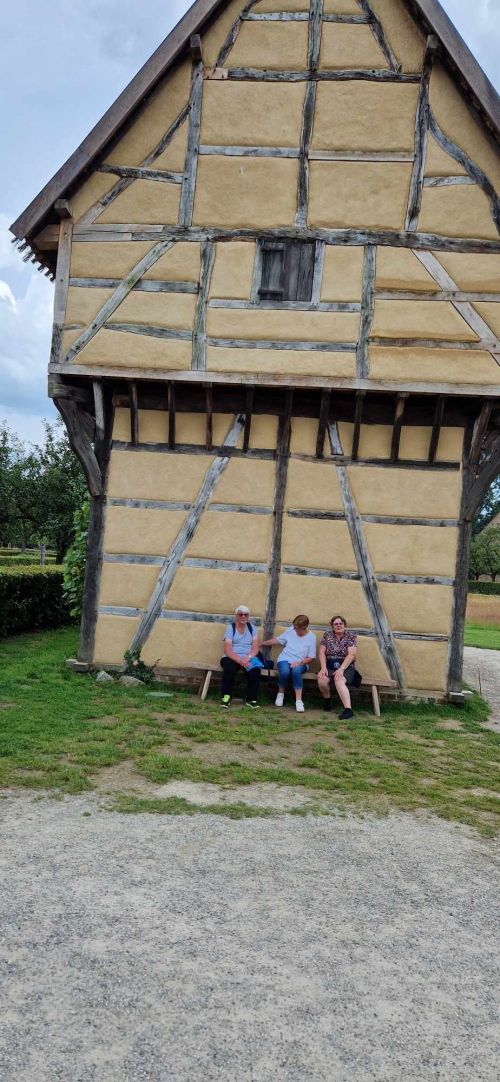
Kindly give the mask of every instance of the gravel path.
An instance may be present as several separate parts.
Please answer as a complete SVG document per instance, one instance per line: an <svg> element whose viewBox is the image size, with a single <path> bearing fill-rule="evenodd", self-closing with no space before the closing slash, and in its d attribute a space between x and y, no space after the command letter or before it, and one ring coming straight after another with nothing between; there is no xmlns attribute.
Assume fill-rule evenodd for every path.
<svg viewBox="0 0 500 1082"><path fill-rule="evenodd" d="M465 647L464 652L464 680L478 690L489 703L492 711L488 722L486 726L500 732L500 651Z"/></svg>
<svg viewBox="0 0 500 1082"><path fill-rule="evenodd" d="M101 797L36 798L25 792L1 798L0 901L0 1079L5 1082L212 1082L394 1082L438 1079L442 1082L497 1082L500 1046L496 1007L500 973L495 970L495 937L498 931L498 848L466 829L423 817L396 815L383 819L340 816L231 821L216 817L123 816L108 811Z"/></svg>

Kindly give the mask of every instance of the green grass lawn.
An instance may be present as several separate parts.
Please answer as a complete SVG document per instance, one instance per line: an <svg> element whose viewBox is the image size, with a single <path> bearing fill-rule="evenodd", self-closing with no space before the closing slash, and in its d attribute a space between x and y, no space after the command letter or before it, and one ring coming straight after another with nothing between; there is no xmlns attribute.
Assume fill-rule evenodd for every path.
<svg viewBox="0 0 500 1082"><path fill-rule="evenodd" d="M418 704L384 704L381 719L375 719L367 702L356 705L356 719L351 725L318 710L309 690L306 715L286 710L278 712L263 695L263 709L249 714L242 705L222 712L215 696L202 704L195 696L180 691L168 699L151 697L147 688L130 690L117 685L97 685L92 677L77 675L64 668L64 658L75 655L77 632L73 629L15 637L0 642L0 787L26 787L76 793L98 786L102 792L113 767L132 771L140 790L132 794L124 784L121 796L114 781L115 806L127 811L144 810L180 813L194 810L184 800L156 798L154 788L176 778L227 785L265 782L300 787L311 795L311 807L321 806L321 796L337 807L352 807L384 813L393 808L429 812L472 825L486 835L498 828L500 737L479 725L488 715L487 705L477 696L464 708ZM232 805L223 814L266 814L270 812Z"/></svg>
<svg viewBox="0 0 500 1082"><path fill-rule="evenodd" d="M490 626L467 622L465 630L465 645L479 648L500 650L500 626Z"/></svg>

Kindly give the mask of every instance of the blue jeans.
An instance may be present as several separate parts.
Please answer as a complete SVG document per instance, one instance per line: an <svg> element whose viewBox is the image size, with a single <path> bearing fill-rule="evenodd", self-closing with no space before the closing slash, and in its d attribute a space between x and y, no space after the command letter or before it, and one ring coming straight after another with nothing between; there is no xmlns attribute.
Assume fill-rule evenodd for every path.
<svg viewBox="0 0 500 1082"><path fill-rule="evenodd" d="M303 688L303 676L308 670L308 666L304 664L291 668L290 663L286 661L278 661L277 665L279 676L279 687L285 689L292 675L293 687L297 691Z"/></svg>

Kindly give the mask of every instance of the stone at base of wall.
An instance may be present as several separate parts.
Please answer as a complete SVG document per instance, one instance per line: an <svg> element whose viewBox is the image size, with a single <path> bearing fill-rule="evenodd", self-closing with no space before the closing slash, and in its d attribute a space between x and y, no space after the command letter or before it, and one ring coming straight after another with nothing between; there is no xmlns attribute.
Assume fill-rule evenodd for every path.
<svg viewBox="0 0 500 1082"><path fill-rule="evenodd" d="M463 690L459 692L449 692L448 697L448 701L455 705L463 705L467 702L471 700L473 696L473 692L468 690Z"/></svg>

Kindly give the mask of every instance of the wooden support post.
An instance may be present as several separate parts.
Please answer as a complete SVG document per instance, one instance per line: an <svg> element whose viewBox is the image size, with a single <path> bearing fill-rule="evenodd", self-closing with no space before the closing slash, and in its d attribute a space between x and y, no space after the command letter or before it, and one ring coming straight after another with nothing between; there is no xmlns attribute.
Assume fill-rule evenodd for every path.
<svg viewBox="0 0 500 1082"><path fill-rule="evenodd" d="M373 703L374 713L377 718L381 717L378 689L376 685L371 685L372 701Z"/></svg>
<svg viewBox="0 0 500 1082"><path fill-rule="evenodd" d="M212 77L216 77L214 74L224 69L224 65L234 45L241 28L241 25L247 15L259 0L247 0L241 12L235 19L225 40L222 45L216 60L215 69L212 69Z"/></svg>
<svg viewBox="0 0 500 1082"><path fill-rule="evenodd" d="M329 416L331 393L330 389L322 392L316 444L316 458L324 458L324 444Z"/></svg>
<svg viewBox="0 0 500 1082"><path fill-rule="evenodd" d="M133 446L137 446L139 442L138 429L138 397L137 384L135 381L131 381L129 385L130 420L130 438Z"/></svg>
<svg viewBox="0 0 500 1082"><path fill-rule="evenodd" d="M193 212L199 149L203 87L203 61L193 62L191 82L188 127L188 138L183 181L181 191L178 224L183 227L192 225Z"/></svg>
<svg viewBox="0 0 500 1082"><path fill-rule="evenodd" d="M391 70L395 72L399 72L401 68L401 64L397 60L386 37L382 24L368 0L359 0L359 3L369 24L375 38L386 58Z"/></svg>
<svg viewBox="0 0 500 1082"><path fill-rule="evenodd" d="M212 674L212 670L208 669L206 674L200 685L199 691L198 693L201 701L204 702L207 696L211 681Z"/></svg>
<svg viewBox="0 0 500 1082"><path fill-rule="evenodd" d="M94 448L97 460L99 460L103 443L105 436L105 416L104 399L103 380L92 380L94 402L95 420L95 431Z"/></svg>
<svg viewBox="0 0 500 1082"><path fill-rule="evenodd" d="M355 411L353 435L351 457L352 461L356 461L358 457L360 436L360 432L362 419L365 395L366 392L362 391L356 392Z"/></svg>
<svg viewBox="0 0 500 1082"><path fill-rule="evenodd" d="M438 124L432 110L429 108L429 129L441 148L464 168L468 176L482 188L490 203L492 217L498 231L500 231L500 198L491 182L481 168L477 166L459 146L447 137Z"/></svg>
<svg viewBox="0 0 500 1082"><path fill-rule="evenodd" d="M297 212L295 222L296 226L303 227L307 226L309 195L309 156L314 120L317 82L312 80L307 85L304 103L300 149L298 179ZM315 72L318 68L321 43L322 27L323 0L310 0L308 50L308 67L310 72Z"/></svg>
<svg viewBox="0 0 500 1082"><path fill-rule="evenodd" d="M471 484L471 471L470 458L473 436L474 424L471 420L465 428L462 455L462 488L459 531L458 535L452 610L452 628L449 642L448 665L448 693L462 692L464 634L468 584L469 553L472 528L472 517L467 509Z"/></svg>
<svg viewBox="0 0 500 1082"><path fill-rule="evenodd" d="M55 282L53 325L50 359L51 364L61 363L62 357L62 344L69 284L73 228L73 220L69 203L65 200L57 200L56 208L60 218L57 263Z"/></svg>
<svg viewBox="0 0 500 1082"><path fill-rule="evenodd" d="M176 385L171 380L168 385L168 445L170 450L175 450L176 442L176 422L175 418L176 408Z"/></svg>
<svg viewBox="0 0 500 1082"><path fill-rule="evenodd" d="M375 301L376 257L376 246L368 243L365 248L362 295L362 310L356 360L356 374L358 378L367 378L369 374L369 364L368 341L373 322Z"/></svg>
<svg viewBox="0 0 500 1082"><path fill-rule="evenodd" d="M206 450L211 453L213 449L213 391L212 384L205 384L206 416Z"/></svg>
<svg viewBox="0 0 500 1082"><path fill-rule="evenodd" d="M439 395L436 400L436 404L435 409L433 425L430 439L428 455L428 465L433 466L435 461L443 419L444 410L447 396Z"/></svg>
<svg viewBox="0 0 500 1082"><path fill-rule="evenodd" d="M470 454L471 477L471 481L477 476L479 469L479 465L481 453L492 411L494 403L490 401L486 401L483 405L474 429Z"/></svg>
<svg viewBox="0 0 500 1082"><path fill-rule="evenodd" d="M103 555L103 542L106 499L106 488L110 457L114 414L112 393L100 387L97 391L96 404L96 432L95 455L101 478L100 493L92 495L87 542L87 548L80 634L80 641L78 657L80 662L91 664L93 660L101 571ZM96 437L100 429L103 422L102 436ZM94 382L95 395L97 381Z"/></svg>
<svg viewBox="0 0 500 1082"><path fill-rule="evenodd" d="M203 61L202 43L201 38L199 34L193 34L190 39L190 51L192 60L194 64L202 63Z"/></svg>
<svg viewBox="0 0 500 1082"><path fill-rule="evenodd" d="M102 481L101 470L92 444L95 434L95 423L90 414L86 412L78 402L68 397L54 397L54 403L62 417L66 427L70 444L81 464L89 491L92 496L99 496L102 491Z"/></svg>
<svg viewBox="0 0 500 1082"><path fill-rule="evenodd" d="M408 393L401 393L397 395L391 442L390 460L394 464L398 461L402 423L408 397Z"/></svg>
<svg viewBox="0 0 500 1082"><path fill-rule="evenodd" d="M276 454L276 459L273 536L270 556L268 585L265 608L264 625L264 637L268 638L274 636L277 600L280 580L283 516L286 485L290 448L292 408L293 404L293 389L286 390L283 412L280 417Z"/></svg>
<svg viewBox="0 0 500 1082"><path fill-rule="evenodd" d="M430 35L427 40L426 50L424 58L418 103L415 122L414 159L405 224L405 230L412 230L417 228L418 221L421 205L429 124L429 86L432 70L438 47L438 40L434 35Z"/></svg>
<svg viewBox="0 0 500 1082"><path fill-rule="evenodd" d="M202 243L201 252L200 282L195 314L193 334L193 347L192 366L194 370L201 371L206 370L206 347L207 343L206 328L206 312L215 258L215 245L213 241L207 240Z"/></svg>
<svg viewBox="0 0 500 1082"><path fill-rule="evenodd" d="M254 389L250 387L246 389L245 404L245 423L243 441L243 452L247 453L249 449L250 436L251 430L252 416L254 393Z"/></svg>

